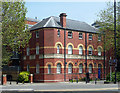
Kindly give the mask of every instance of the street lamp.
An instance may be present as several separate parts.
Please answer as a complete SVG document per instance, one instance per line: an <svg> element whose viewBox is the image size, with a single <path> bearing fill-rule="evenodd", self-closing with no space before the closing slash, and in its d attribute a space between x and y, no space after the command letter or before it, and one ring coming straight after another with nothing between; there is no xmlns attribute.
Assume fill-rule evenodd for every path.
<svg viewBox="0 0 120 93"><path fill-rule="evenodd" d="M116 55L116 0L114 0L114 43L115 47L114 52L114 58L116 63L115 66L115 82L114 82L116 85L116 76L117 68Z"/></svg>

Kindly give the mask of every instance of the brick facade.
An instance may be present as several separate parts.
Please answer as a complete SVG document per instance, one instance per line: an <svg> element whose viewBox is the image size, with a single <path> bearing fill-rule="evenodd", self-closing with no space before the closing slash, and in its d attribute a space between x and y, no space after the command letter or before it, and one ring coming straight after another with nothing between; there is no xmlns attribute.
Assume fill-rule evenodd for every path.
<svg viewBox="0 0 120 93"><path fill-rule="evenodd" d="M65 49L64 42L64 29L57 28L53 28L47 27L49 28L41 28L31 31L32 35L32 38L30 39L29 46L28 46L24 49L24 53L23 60L21 63L21 65L25 71L28 69L27 65L29 65L29 70L32 75L33 73L34 81L35 82L63 82L65 77L65 73L64 72L65 68L64 55L64 47ZM75 31L70 30L66 30L66 71L66 81L69 81L69 79L82 78L86 77L85 76L85 36L85 32L83 31L79 32L81 31L73 30ZM101 72L100 79L103 79L104 77L104 68L103 70L104 64L104 57L103 51L102 40L100 41L98 41L98 34L94 33L92 33L92 40L89 40L89 34L91 33L87 33L87 54L89 54L89 50L88 52L89 47L92 47L92 55L88 55L87 58L87 69L89 73L89 65L92 64L92 73L90 73L90 78L94 79L95 77L98 78L98 65L101 65L100 72ZM72 54L68 54L68 46L71 45L72 47ZM72 73L68 73L69 66L70 62L72 65ZM61 70L61 72L59 73L57 73L58 66L57 65L58 63L62 65L61 66L59 70ZM81 45L83 49L82 51L82 55L79 54L79 48ZM72 31L72 38L68 38L68 32L70 31L70 32ZM27 50L26 52L27 47L29 47L30 51L30 54L28 55L26 54ZM101 54L102 55L98 56L98 50L99 46L101 49ZM36 54L36 46L39 46L39 54ZM82 73L79 72L79 65L82 64ZM37 63L39 66L39 71L40 72L36 73L37 65L36 67ZM82 39L79 39L79 33L82 33L83 37ZM39 38L36 38L36 34L37 30L39 33ZM51 73L48 73L49 65L51 66ZM57 53L57 48L58 44L60 46L59 49L59 53ZM60 32L60 36L58 36L58 29ZM65 24L64 25L65 27Z"/></svg>

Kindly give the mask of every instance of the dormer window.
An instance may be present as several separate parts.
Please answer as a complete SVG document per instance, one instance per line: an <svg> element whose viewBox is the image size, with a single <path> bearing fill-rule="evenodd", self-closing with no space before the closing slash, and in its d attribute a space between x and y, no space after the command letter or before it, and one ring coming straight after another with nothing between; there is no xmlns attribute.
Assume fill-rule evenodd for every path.
<svg viewBox="0 0 120 93"><path fill-rule="evenodd" d="M72 38L72 32L68 32L68 38Z"/></svg>
<svg viewBox="0 0 120 93"><path fill-rule="evenodd" d="M90 32L89 36L89 40L92 40L92 34Z"/></svg>
<svg viewBox="0 0 120 93"><path fill-rule="evenodd" d="M36 31L36 38L39 38L39 33L40 32Z"/></svg>
<svg viewBox="0 0 120 93"><path fill-rule="evenodd" d="M81 33L79 33L79 39L83 39L83 34Z"/></svg>
<svg viewBox="0 0 120 93"><path fill-rule="evenodd" d="M57 35L59 38L60 36L60 30L58 28Z"/></svg>

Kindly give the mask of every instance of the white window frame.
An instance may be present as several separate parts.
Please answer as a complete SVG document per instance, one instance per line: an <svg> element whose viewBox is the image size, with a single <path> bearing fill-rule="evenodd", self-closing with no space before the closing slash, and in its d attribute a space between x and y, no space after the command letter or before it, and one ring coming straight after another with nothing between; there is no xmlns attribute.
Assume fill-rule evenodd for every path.
<svg viewBox="0 0 120 93"><path fill-rule="evenodd" d="M69 45L68 48L68 54L72 54L73 47L71 46L73 45Z"/></svg>
<svg viewBox="0 0 120 93"><path fill-rule="evenodd" d="M98 35L98 41L101 41L101 35Z"/></svg>
<svg viewBox="0 0 120 93"><path fill-rule="evenodd" d="M93 68L92 64L89 64L89 73L92 73L93 72Z"/></svg>
<svg viewBox="0 0 120 93"><path fill-rule="evenodd" d="M73 33L70 31L68 31L68 38L72 38L73 37Z"/></svg>
<svg viewBox="0 0 120 93"><path fill-rule="evenodd" d="M93 34L89 33L89 40L92 40L92 35Z"/></svg>
<svg viewBox="0 0 120 93"><path fill-rule="evenodd" d="M26 52L27 56L31 55L30 54L30 49L31 48L27 47Z"/></svg>
<svg viewBox="0 0 120 93"><path fill-rule="evenodd" d="M38 75L39 71L39 64L36 64L36 72Z"/></svg>
<svg viewBox="0 0 120 93"><path fill-rule="evenodd" d="M98 49L98 56L101 56L102 54L100 46Z"/></svg>
<svg viewBox="0 0 120 93"><path fill-rule="evenodd" d="M79 73L83 73L83 65L81 64L79 64Z"/></svg>
<svg viewBox="0 0 120 93"><path fill-rule="evenodd" d="M48 74L51 74L51 65L49 63L48 68Z"/></svg>
<svg viewBox="0 0 120 93"><path fill-rule="evenodd" d="M89 53L87 54L92 55L93 50L92 47L89 47L88 53L89 51Z"/></svg>
<svg viewBox="0 0 120 93"><path fill-rule="evenodd" d="M79 33L79 39L83 39L83 33Z"/></svg>
<svg viewBox="0 0 120 93"><path fill-rule="evenodd" d="M39 55L39 46L36 46L36 55Z"/></svg>
<svg viewBox="0 0 120 93"><path fill-rule="evenodd" d="M81 46L79 46L79 54L82 55L83 53L83 47Z"/></svg>
<svg viewBox="0 0 120 93"><path fill-rule="evenodd" d="M61 72L61 64L59 62L57 65L57 74L60 74Z"/></svg>
<svg viewBox="0 0 120 93"><path fill-rule="evenodd" d="M36 38L39 38L39 33L40 32L36 31Z"/></svg>
<svg viewBox="0 0 120 93"><path fill-rule="evenodd" d="M57 45L57 54L61 53L60 52L60 47L61 46Z"/></svg>
<svg viewBox="0 0 120 93"><path fill-rule="evenodd" d="M68 65L68 72L69 74L73 73L73 68L72 70L73 67L71 63Z"/></svg>
<svg viewBox="0 0 120 93"><path fill-rule="evenodd" d="M58 28L57 32L57 36L60 37L60 30Z"/></svg>

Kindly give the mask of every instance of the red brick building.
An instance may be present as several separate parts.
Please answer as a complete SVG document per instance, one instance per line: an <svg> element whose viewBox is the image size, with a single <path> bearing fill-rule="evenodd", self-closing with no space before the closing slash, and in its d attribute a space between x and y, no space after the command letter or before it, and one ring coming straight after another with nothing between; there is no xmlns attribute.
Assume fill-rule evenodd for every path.
<svg viewBox="0 0 120 93"><path fill-rule="evenodd" d="M28 71L34 75L34 81L39 82L61 82L65 80L68 81L73 78L73 79L78 78L84 78L86 72L89 72L90 76L90 78L94 79L95 77L98 78L103 79L104 75L104 59L103 54L102 39L101 35L99 35L97 30L91 26L84 22L79 21L75 20L67 19L67 14L63 13L59 15L61 16L60 17L56 17L52 16L44 19L35 25L30 29L32 34L32 38L30 40L29 44L24 50L24 54L23 59L21 62L21 66L23 70ZM87 71L85 71L85 63L87 63ZM85 52L86 48L88 50ZM86 33L87 38L85 36ZM87 40L87 44L85 41Z"/></svg>

